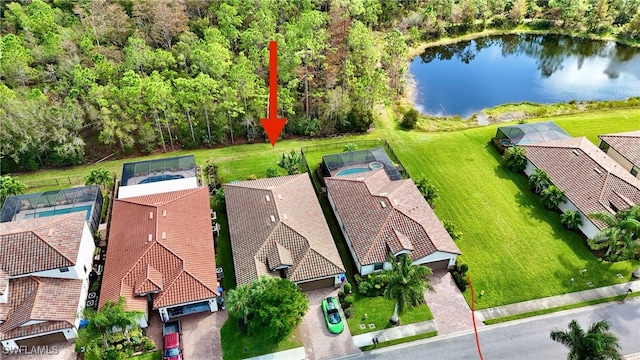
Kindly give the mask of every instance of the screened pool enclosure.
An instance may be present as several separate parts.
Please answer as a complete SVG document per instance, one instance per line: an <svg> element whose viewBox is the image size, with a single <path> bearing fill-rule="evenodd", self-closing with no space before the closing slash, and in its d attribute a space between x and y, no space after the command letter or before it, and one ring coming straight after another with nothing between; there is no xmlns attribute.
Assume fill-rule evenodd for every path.
<svg viewBox="0 0 640 360"><path fill-rule="evenodd" d="M323 177L338 176L370 171L384 169L391 180L398 180L402 179L402 175L383 148L373 148L364 150L344 152L336 154L326 155L322 157L322 173Z"/></svg>
<svg viewBox="0 0 640 360"><path fill-rule="evenodd" d="M103 203L103 197L98 185L87 186L43 192L18 195L7 197L0 212L0 222L6 222L44 217L77 212L84 212L91 231L95 232L99 227Z"/></svg>
<svg viewBox="0 0 640 360"><path fill-rule="evenodd" d="M123 165L122 179L120 186L127 186L152 183L162 181L196 177L196 166L194 157L191 154L186 156L127 163Z"/></svg>

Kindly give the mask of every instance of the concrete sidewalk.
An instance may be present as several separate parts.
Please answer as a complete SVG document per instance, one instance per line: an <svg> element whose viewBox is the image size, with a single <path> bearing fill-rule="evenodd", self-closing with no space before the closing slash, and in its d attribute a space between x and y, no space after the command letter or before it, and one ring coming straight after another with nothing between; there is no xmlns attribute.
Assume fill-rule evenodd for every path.
<svg viewBox="0 0 640 360"><path fill-rule="evenodd" d="M246 360L305 360L305 351L304 347L300 347L292 349L269 354L259 356L245 359Z"/></svg>
<svg viewBox="0 0 640 360"><path fill-rule="evenodd" d="M377 331L370 332L352 337L354 344L359 347L373 345L372 339L377 338L380 343L401 338L408 337L434 331L437 331L437 326L435 320L426 321L394 327Z"/></svg>
<svg viewBox="0 0 640 360"><path fill-rule="evenodd" d="M547 309L610 297L624 295L630 288L634 292L640 291L640 281L632 281L626 283L591 289L561 295L538 299L475 311L476 318L480 321L484 321L508 316L521 314L529 312Z"/></svg>

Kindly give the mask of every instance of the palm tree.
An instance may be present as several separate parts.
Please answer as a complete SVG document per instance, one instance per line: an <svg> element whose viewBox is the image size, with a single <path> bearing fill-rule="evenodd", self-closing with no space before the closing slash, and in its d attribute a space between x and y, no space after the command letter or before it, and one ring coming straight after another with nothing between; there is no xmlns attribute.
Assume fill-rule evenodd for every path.
<svg viewBox="0 0 640 360"><path fill-rule="evenodd" d="M625 257L632 256L637 251L640 246L640 206L635 206L626 210L620 211L614 215L608 212L595 212L588 215L591 219L598 220L604 223L606 227L600 230L593 238L588 241L589 245L594 251L609 246L604 256L608 256L612 250L615 250Z"/></svg>
<svg viewBox="0 0 640 360"><path fill-rule="evenodd" d="M574 230L578 228L580 226L582 226L582 218L580 212L578 211L565 210L561 216L561 221L562 225L566 227L567 229Z"/></svg>
<svg viewBox="0 0 640 360"><path fill-rule="evenodd" d="M535 193L539 194L545 189L551 185L551 180L548 174L543 170L536 168L529 177L529 184Z"/></svg>
<svg viewBox="0 0 640 360"><path fill-rule="evenodd" d="M85 177L86 185L91 185L95 184L100 186L101 190L104 191L108 187L110 187L113 183L113 174L109 171L102 167L98 169L91 169L89 174Z"/></svg>
<svg viewBox="0 0 640 360"><path fill-rule="evenodd" d="M251 288L248 284L244 284L239 286L235 289L229 291L226 298L228 312L232 317L243 318L245 326L248 321L248 316L251 308L252 292Z"/></svg>
<svg viewBox="0 0 640 360"><path fill-rule="evenodd" d="M435 201L439 198L439 194L436 188L427 177L422 176L415 183L420 192L431 207L434 208L435 206Z"/></svg>
<svg viewBox="0 0 640 360"><path fill-rule="evenodd" d="M397 257L390 256L388 261L392 263L392 268L388 270L384 270L377 275L383 282L387 284L383 294L386 299L395 300L394 312L389 321L394 325L399 323L399 315L404 314L407 309L424 303L424 293L426 289L433 290L433 287L428 283L431 273L431 269L425 266L412 264L411 258L409 254L402 254Z"/></svg>
<svg viewBox="0 0 640 360"><path fill-rule="evenodd" d="M551 339L564 345L570 349L567 360L605 360L609 359L614 360L622 360L623 358L619 352L620 348L617 337L610 330L611 326L610 322L606 320L602 320L592 324L588 331L585 333L576 320L572 320L569 324L569 331L554 330L550 334Z"/></svg>
<svg viewBox="0 0 640 360"><path fill-rule="evenodd" d="M527 163L526 156L524 148L518 146L514 146L505 151L504 158L506 167L511 170L515 172L522 172L526 167Z"/></svg>
<svg viewBox="0 0 640 360"><path fill-rule="evenodd" d="M14 178L8 175L0 176L0 206L7 197L15 195L22 194L25 189L26 189L26 185Z"/></svg>
<svg viewBox="0 0 640 360"><path fill-rule="evenodd" d="M542 198L541 199L543 204L546 208L554 210L559 208L558 207L561 203L565 202L566 198L564 192L560 189L554 185L550 185L550 186L543 190L541 193Z"/></svg>

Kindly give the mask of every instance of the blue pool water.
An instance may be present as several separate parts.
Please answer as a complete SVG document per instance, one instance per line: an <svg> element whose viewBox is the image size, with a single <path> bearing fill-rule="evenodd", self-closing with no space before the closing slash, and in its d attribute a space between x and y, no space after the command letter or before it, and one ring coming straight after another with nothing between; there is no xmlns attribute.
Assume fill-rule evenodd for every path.
<svg viewBox="0 0 640 360"><path fill-rule="evenodd" d="M35 218L46 217L56 215L85 211L86 213L86 220L90 220L90 214L92 206L90 205L83 205L85 206L80 206L72 208L67 208L51 210L43 211L36 212L35 214L26 214L24 219L30 219Z"/></svg>
<svg viewBox="0 0 640 360"><path fill-rule="evenodd" d="M183 175L175 174L169 174L167 175L159 175L151 176L139 182L139 184L141 184L157 182L169 180L180 179L185 177Z"/></svg>
<svg viewBox="0 0 640 360"><path fill-rule="evenodd" d="M347 169L343 170L336 174L336 176L353 174L358 173L371 171L371 169L369 168L349 168L351 169Z"/></svg>

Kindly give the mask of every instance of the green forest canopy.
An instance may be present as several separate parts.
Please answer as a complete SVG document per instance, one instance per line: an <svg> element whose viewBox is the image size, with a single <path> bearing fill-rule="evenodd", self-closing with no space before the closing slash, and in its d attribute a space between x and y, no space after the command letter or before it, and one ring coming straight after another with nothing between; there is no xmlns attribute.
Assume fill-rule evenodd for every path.
<svg viewBox="0 0 640 360"><path fill-rule="evenodd" d="M268 87L268 41L278 41L279 81L279 116L288 118L285 133L318 137L341 132L364 132L371 124L373 104L403 95L408 44L485 29L515 27L527 19L530 27L608 34L637 41L640 37L640 0L436 0L432 1L360 0L121 0L117 1L25 0L0 3L0 158L3 171L35 170L44 165L65 166L97 159L111 153L167 151L178 148L192 148L254 140L264 137L258 120L266 115Z"/></svg>

